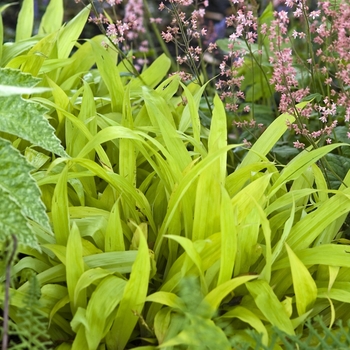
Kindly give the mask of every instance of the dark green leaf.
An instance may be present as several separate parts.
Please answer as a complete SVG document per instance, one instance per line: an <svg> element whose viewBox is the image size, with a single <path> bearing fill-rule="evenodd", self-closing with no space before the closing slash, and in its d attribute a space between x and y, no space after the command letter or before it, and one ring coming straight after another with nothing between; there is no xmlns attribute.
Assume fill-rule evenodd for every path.
<svg viewBox="0 0 350 350"><path fill-rule="evenodd" d="M347 173L350 169L350 158L339 155L330 153L328 154L327 154L325 158L326 162L326 172L331 185L332 190L333 189L338 189L341 184L341 180L345 177Z"/></svg>

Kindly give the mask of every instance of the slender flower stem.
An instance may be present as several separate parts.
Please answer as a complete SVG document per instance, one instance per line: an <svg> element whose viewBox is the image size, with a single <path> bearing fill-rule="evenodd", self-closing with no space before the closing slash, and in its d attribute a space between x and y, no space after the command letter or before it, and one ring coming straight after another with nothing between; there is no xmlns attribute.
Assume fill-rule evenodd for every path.
<svg viewBox="0 0 350 350"><path fill-rule="evenodd" d="M124 62L124 60L128 62L131 69L124 63L123 63L126 69L135 76L140 78L140 74L135 67L129 57L125 55L123 51L116 45L106 33L106 31L104 27L101 23L97 21L97 25L99 29L106 37L111 44L116 50L121 57L122 58L122 62ZM91 5L93 12L97 19L99 16L99 14L96 8L93 0L88 0Z"/></svg>
<svg viewBox="0 0 350 350"><path fill-rule="evenodd" d="M152 22L150 24L160 46L162 50L171 61L171 63L172 69L176 71L177 70L177 66L175 61L171 54L170 54L169 50L161 36L161 34L158 27L157 27L156 23ZM147 17L150 18L151 16L148 4L149 3L145 0L143 2Z"/></svg>
<svg viewBox="0 0 350 350"><path fill-rule="evenodd" d="M204 84L201 79L199 69L190 51L190 41L187 36L185 32L185 29L182 22L181 18L180 18L178 10L174 4L173 3L171 4L172 8L172 14L173 14L176 21L180 28L180 33L184 48L183 50L185 53L187 57L189 66L192 73L195 77L199 85L202 87ZM212 114L212 107L207 93L205 89L203 94L207 104L210 114ZM204 65L203 58L203 57L201 57L201 61ZM203 72L205 71L205 67L204 66Z"/></svg>

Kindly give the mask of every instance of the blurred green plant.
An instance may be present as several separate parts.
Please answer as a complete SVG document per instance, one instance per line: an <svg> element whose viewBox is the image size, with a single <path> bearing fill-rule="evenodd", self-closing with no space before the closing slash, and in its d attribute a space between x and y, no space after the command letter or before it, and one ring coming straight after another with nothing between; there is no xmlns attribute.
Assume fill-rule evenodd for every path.
<svg viewBox="0 0 350 350"><path fill-rule="evenodd" d="M52 347L52 343L47 333L48 324L47 323L47 317L40 310L40 303L39 301L41 293L36 277L33 274L29 279L29 288L23 299L23 306L19 308L16 314L12 314L11 317L14 321L10 321L8 334L5 334L5 327L1 328L1 335L2 339L8 336L11 340L8 346L3 341L3 345L2 349L9 349L13 350L20 349L27 349L44 350Z"/></svg>

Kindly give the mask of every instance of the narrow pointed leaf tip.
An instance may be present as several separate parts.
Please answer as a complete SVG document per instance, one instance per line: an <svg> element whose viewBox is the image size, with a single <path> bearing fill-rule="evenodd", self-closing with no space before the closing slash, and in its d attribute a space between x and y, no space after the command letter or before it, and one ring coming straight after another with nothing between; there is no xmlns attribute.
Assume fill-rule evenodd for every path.
<svg viewBox="0 0 350 350"><path fill-rule="evenodd" d="M37 146L63 157L68 157L61 144L59 139L54 135L54 128L50 125L48 121L44 116L48 110L39 104L24 99L19 95L22 93L29 93L42 92L41 88L33 88L40 81L28 74L23 73L17 70L9 69L0 69L0 80L2 84L0 87L0 130L19 137L28 141ZM3 94L5 86L8 90L8 94Z"/></svg>

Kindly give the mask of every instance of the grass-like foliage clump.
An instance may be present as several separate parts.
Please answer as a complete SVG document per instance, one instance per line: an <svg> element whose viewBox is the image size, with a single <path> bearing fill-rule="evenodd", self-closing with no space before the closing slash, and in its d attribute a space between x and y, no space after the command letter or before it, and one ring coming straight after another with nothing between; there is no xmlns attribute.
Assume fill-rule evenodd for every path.
<svg viewBox="0 0 350 350"><path fill-rule="evenodd" d="M256 27L254 18L243 28L247 36L230 35L228 42L217 41L227 54L224 65L205 66L204 52L191 50L190 42L174 42L186 53L175 62L165 42L144 53L149 62L140 64L142 50L133 49L131 34L122 39L111 25L113 20L107 9L98 24L103 33L85 40L79 38L92 11L97 11L94 4L85 7L72 19L62 26L63 0L51 0L33 36L33 0L24 0L17 25L15 42L0 42L0 242L2 254L0 291L3 349L144 349L337 349L349 347L350 297L350 247L347 233L350 202L349 144L346 137L348 80L333 73L333 63L345 70L350 61L343 50L329 62L330 74L339 84L327 90L339 107L334 109L329 99L321 105L315 90L324 88L316 70L303 68L285 57L284 61L299 72L300 81L286 80L284 90L275 77L277 57L271 56L277 42L286 54L288 30L300 30L300 22L289 24L283 14L273 15L272 4L262 10ZM237 29L249 5L231 3L233 26ZM173 42L175 31L158 31L154 19L150 39ZM192 5L191 1L173 1L167 8L169 17L177 15L181 24L180 6ZM303 75L307 69L313 90L298 94ZM220 96L214 88L216 71L224 82L218 84L234 93ZM267 41L267 26L281 29L282 38L270 37L272 48ZM240 75L259 80L242 86L232 81ZM193 35L193 22L183 22L180 33ZM324 12L332 5L350 11L348 1L339 4L321 4ZM322 66L313 42L310 38L309 54ZM300 12L316 18L320 13L307 12L306 3L298 2ZM339 116L339 124L329 127L324 117ZM233 44L248 45L248 51L233 51ZM315 138L315 114L323 131ZM176 71L177 63L188 63L187 72ZM269 108L270 112L259 127L261 112ZM126 16L133 2L124 3ZM237 87L245 90L246 102ZM207 43L208 54L215 47ZM247 125L258 129L240 130Z"/></svg>

